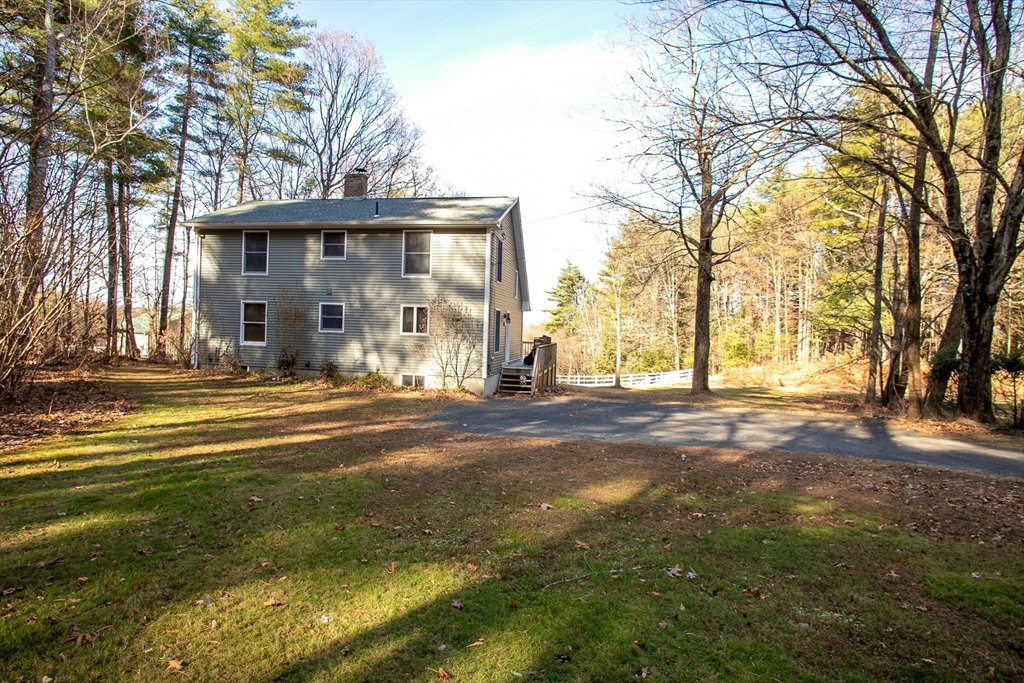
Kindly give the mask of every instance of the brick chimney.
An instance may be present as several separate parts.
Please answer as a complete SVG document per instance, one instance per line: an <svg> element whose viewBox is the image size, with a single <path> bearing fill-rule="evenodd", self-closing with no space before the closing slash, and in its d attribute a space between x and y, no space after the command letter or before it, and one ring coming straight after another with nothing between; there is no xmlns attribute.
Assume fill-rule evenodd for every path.
<svg viewBox="0 0 1024 683"><path fill-rule="evenodd" d="M368 193L368 171L364 168L355 168L344 176L344 182L343 195L345 198L358 197L365 197Z"/></svg>

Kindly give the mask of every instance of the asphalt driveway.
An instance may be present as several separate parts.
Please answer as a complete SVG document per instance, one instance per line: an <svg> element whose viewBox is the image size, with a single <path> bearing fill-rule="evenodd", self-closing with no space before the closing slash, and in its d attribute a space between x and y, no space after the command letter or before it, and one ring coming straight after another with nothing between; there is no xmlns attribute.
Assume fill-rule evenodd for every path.
<svg viewBox="0 0 1024 683"><path fill-rule="evenodd" d="M558 438L592 441L714 447L827 454L877 459L983 472L996 475L1024 478L1024 447L1010 451L895 429L881 421L820 417L806 413L778 413L683 405L652 404L641 400L612 401L558 397L550 399L520 400L495 400L449 403L438 414L424 420L422 425L451 431L488 435Z"/></svg>

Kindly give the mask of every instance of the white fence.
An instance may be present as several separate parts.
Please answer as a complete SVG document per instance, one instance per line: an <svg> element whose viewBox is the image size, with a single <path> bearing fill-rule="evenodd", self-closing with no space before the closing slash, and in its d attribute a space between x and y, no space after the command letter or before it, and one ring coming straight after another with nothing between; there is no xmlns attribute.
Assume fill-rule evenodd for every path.
<svg viewBox="0 0 1024 683"><path fill-rule="evenodd" d="M620 376L620 382L622 387L638 387L664 385L668 385L692 381L692 369L654 373L630 374L624 374ZM608 386L614 386L614 374L606 375L558 375L556 381L560 384L603 387Z"/></svg>

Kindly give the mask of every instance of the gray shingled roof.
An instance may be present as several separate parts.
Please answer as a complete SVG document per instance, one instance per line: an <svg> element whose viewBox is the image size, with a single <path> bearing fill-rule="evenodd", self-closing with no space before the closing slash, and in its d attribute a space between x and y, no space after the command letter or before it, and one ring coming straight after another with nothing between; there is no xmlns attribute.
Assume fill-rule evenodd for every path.
<svg viewBox="0 0 1024 683"><path fill-rule="evenodd" d="M206 227L280 224L284 225L329 224L481 224L494 225L516 201L516 197L484 197L480 198L372 198L314 199L248 202L201 216L185 222L192 227Z"/></svg>

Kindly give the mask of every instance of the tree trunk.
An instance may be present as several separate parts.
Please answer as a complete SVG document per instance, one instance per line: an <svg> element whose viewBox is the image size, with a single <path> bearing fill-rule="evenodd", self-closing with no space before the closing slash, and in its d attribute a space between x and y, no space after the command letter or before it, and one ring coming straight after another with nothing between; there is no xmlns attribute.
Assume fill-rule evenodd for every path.
<svg viewBox="0 0 1024 683"><path fill-rule="evenodd" d="M127 182L121 173L119 175L117 185L118 194L119 244L123 301L123 311L125 327L125 351L130 358L135 359L139 357L139 352L135 339L133 313L131 263L128 206L128 193Z"/></svg>
<svg viewBox="0 0 1024 683"><path fill-rule="evenodd" d="M713 263L712 243L713 227L710 212L702 208L700 220L700 237L698 249L694 335L694 356L691 394L709 393L710 321L711 286L713 279L712 267Z"/></svg>
<svg viewBox="0 0 1024 683"><path fill-rule="evenodd" d="M963 323L963 309L962 296L958 287L953 303L950 309L935 357L957 354L960 346ZM937 414L941 413L943 401L947 392L951 371L945 368L938 368L934 366L929 374L924 406L931 412Z"/></svg>
<svg viewBox="0 0 1024 683"><path fill-rule="evenodd" d="M615 360L614 385L617 388L621 387L621 370L622 348L621 302L622 296L621 289L616 292L615 311L615 329L616 337Z"/></svg>
<svg viewBox="0 0 1024 683"><path fill-rule="evenodd" d="M970 419L985 423L994 422L994 415L991 400L991 350L996 303L984 295L982 286L976 283L967 283L962 289L963 309L962 334L963 345L958 380L958 392L957 403L960 414Z"/></svg>
<svg viewBox="0 0 1024 683"><path fill-rule="evenodd" d="M193 96L192 65L193 46L189 46L187 62L186 91L182 102L181 129L176 165L175 180L165 245L163 264L163 274L158 327L156 341L156 356L161 359L166 358L167 332L169 321L170 284L177 219L180 211L184 166L187 147L189 122Z"/></svg>
<svg viewBox="0 0 1024 683"><path fill-rule="evenodd" d="M179 322L179 348L182 353L189 352L185 342L186 338L186 328L185 313L187 309L189 277L189 268L191 237L191 229L186 227L186 235L185 246L183 256L183 281L181 305L181 314ZM198 314L198 311L194 311L193 315L195 324L195 318ZM183 359L179 358L177 362L182 363Z"/></svg>
<svg viewBox="0 0 1024 683"><path fill-rule="evenodd" d="M106 316L107 356L112 357L117 355L119 351L118 342L117 306L118 268L118 239L114 189L113 165L111 161L107 159L104 170L104 184L107 232L107 295Z"/></svg>
<svg viewBox="0 0 1024 683"><path fill-rule="evenodd" d="M881 366L881 320L883 289L883 274L886 219L888 210L889 192L888 181L883 181L876 232L875 255L873 274L873 299L871 328L868 345L869 370L864 402L869 405L874 404L876 400L876 392Z"/></svg>
<svg viewBox="0 0 1024 683"><path fill-rule="evenodd" d="M56 44L53 24L51 0L45 0L43 20L44 43L39 53L34 56L33 92L30 119L28 161L28 175L26 185L26 245L23 264L22 315L28 314L35 306L38 292L42 285L46 256L43 252L43 240L46 186L49 159L51 152L55 55Z"/></svg>
<svg viewBox="0 0 1024 683"><path fill-rule="evenodd" d="M920 347L921 343L921 305L920 240L922 209L924 199L928 153L927 146L920 135L916 151L913 185L907 229L907 302L905 338L906 359L908 372L907 398L907 418L914 420L921 418L923 404L923 380L921 372ZM929 51L926 59L923 87L926 91L931 91L939 39L942 26L943 0L935 0L930 35Z"/></svg>

